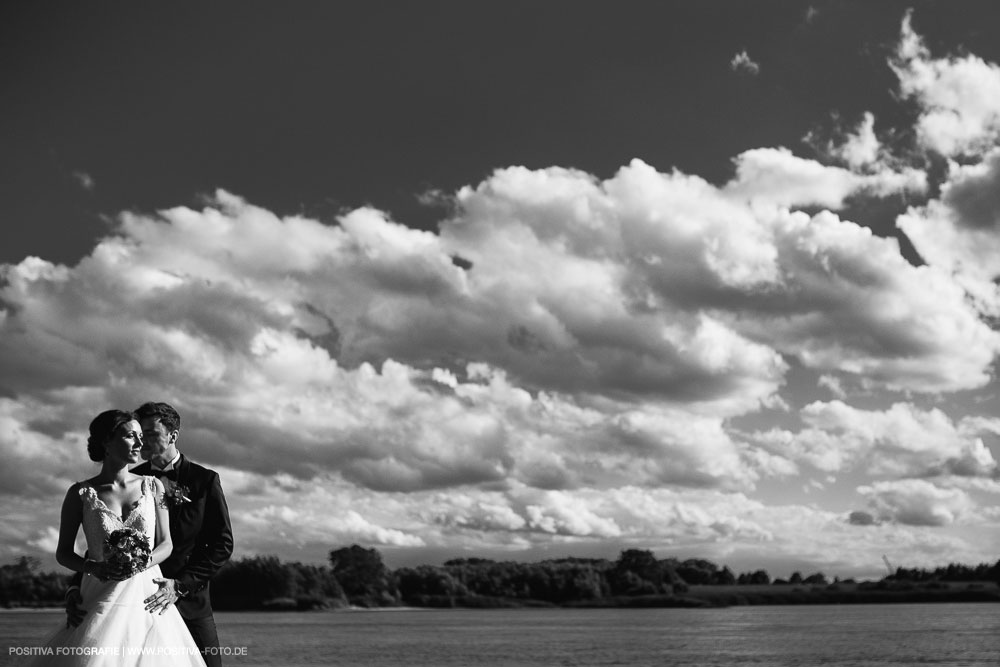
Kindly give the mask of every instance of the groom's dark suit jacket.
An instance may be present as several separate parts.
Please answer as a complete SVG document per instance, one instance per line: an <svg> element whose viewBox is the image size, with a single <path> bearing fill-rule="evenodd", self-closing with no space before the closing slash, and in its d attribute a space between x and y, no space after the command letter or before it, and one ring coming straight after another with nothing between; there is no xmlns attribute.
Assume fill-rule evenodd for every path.
<svg viewBox="0 0 1000 667"><path fill-rule="evenodd" d="M185 495L192 500L181 504L168 503L168 509L173 550L169 557L159 565L163 575L181 582L190 593L176 602L177 609L184 619L197 619L213 615L209 595L209 580L231 556L233 549L233 536L228 509L217 472L190 461L182 455L175 467L177 486L186 487ZM151 464L144 462L131 471L137 475L151 475ZM164 480L165 486L171 483Z"/></svg>

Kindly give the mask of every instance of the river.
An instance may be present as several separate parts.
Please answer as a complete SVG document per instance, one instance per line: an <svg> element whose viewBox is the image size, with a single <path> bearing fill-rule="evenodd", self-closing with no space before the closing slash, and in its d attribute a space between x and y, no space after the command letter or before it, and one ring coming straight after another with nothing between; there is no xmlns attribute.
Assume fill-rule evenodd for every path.
<svg viewBox="0 0 1000 667"><path fill-rule="evenodd" d="M347 611L304 613L217 613L226 665L329 665L379 667L448 667L659 666L722 667L752 665L772 667L946 665L950 667L1000 666L1000 605L987 603L953 604L921 604L733 607L718 609L567 609ZM11 662L17 647L36 645L63 619L59 611L7 611L0 613L0 661Z"/></svg>

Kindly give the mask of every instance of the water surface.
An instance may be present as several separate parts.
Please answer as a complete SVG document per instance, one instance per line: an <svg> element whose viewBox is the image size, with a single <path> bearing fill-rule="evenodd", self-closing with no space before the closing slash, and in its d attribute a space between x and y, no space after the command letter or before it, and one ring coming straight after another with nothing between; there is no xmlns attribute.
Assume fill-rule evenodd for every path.
<svg viewBox="0 0 1000 667"><path fill-rule="evenodd" d="M217 613L221 642L233 655L225 659L225 665L333 665L376 667L517 667L659 665L710 667L753 665L773 667L946 665L950 667L1000 666L1000 605L987 603L955 604L922 604L736 607L721 609L613 609L423 610L293 613ZM0 612L0 661L8 659L8 645L30 645L47 634L63 618L59 612Z"/></svg>

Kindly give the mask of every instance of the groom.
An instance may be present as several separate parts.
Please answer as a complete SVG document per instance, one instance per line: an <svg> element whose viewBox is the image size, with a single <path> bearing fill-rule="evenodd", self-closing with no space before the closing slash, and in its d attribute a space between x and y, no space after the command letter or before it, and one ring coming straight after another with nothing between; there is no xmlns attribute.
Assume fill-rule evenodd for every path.
<svg viewBox="0 0 1000 667"><path fill-rule="evenodd" d="M145 600L149 613L161 613L171 604L175 604L209 666L221 665L218 636L209 596L209 580L230 557L233 549L233 537L227 505L217 473L192 462L178 452L176 447L180 426L180 416L170 404L149 402L142 405L135 412L143 432L142 458L146 460L131 472L141 475L154 475L160 478L165 490L164 499L168 506L173 552L160 566L164 578L153 580L161 586L157 592ZM71 589L67 594L67 614L72 625L77 625L85 612L77 607L80 601L78 591L74 596Z"/></svg>

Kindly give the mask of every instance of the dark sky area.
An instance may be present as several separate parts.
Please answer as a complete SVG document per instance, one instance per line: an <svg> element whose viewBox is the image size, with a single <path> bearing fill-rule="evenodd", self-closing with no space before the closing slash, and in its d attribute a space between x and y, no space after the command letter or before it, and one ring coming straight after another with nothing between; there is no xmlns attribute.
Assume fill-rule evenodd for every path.
<svg viewBox="0 0 1000 667"><path fill-rule="evenodd" d="M418 204L417 194L433 188L449 193L506 165L576 167L605 179L636 156L665 172L674 167L719 183L730 176L732 157L749 148L783 145L809 157L801 138L832 112L854 125L866 109L876 113L881 129L896 124L890 96L894 78L884 62L907 6L931 48L961 28L969 50L989 60L998 58L996 41L985 31L997 9L985 2L568 2L252 2L207 3L6 2L0 11L0 87L4 100L0 125L0 214L4 218L0 262L16 262L31 254L71 264L87 253L118 212L198 204L200 196L221 187L279 213L301 213L330 221L342 209L371 203L411 226L431 227L444 211ZM745 49L761 72L733 86L732 56ZM892 204L858 213L859 221L875 225L893 218ZM969 34L968 25L982 25L984 32Z"/></svg>

